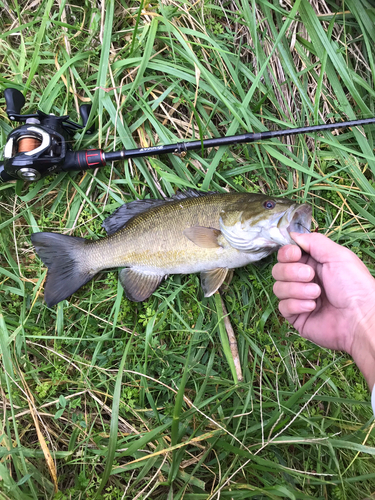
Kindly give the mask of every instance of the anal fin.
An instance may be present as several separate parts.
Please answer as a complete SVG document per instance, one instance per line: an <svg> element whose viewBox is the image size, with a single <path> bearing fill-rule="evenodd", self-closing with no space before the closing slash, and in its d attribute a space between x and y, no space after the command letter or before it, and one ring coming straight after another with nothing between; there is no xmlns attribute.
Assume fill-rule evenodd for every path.
<svg viewBox="0 0 375 500"><path fill-rule="evenodd" d="M129 268L124 268L119 273L119 280L124 289L126 297L130 300L136 302L140 302L145 300L152 295L153 292L157 289L160 284L168 275L163 275L149 274Z"/></svg>
<svg viewBox="0 0 375 500"><path fill-rule="evenodd" d="M228 268L217 268L209 271L201 272L201 283L204 294L205 297L209 297L215 293L220 287L224 281L226 277L228 272Z"/></svg>

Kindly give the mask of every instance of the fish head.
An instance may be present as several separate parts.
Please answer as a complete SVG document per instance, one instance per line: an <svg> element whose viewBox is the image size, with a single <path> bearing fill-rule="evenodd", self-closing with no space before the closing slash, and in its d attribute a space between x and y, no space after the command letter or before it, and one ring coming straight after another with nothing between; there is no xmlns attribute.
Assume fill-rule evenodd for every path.
<svg viewBox="0 0 375 500"><path fill-rule="evenodd" d="M279 198L262 197L253 201L248 201L229 209L221 211L220 226L221 232L226 241L233 247L244 252L260 253L262 258L284 245L295 243L290 236L290 232L305 233L310 232L312 211L311 206L307 204L296 204L291 200Z"/></svg>

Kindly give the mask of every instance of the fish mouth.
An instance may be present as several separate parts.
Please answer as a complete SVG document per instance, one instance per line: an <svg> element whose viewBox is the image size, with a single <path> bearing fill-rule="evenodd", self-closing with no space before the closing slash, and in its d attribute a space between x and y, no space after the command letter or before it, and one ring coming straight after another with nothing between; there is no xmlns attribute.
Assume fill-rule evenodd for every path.
<svg viewBox="0 0 375 500"><path fill-rule="evenodd" d="M263 220L255 219L255 221L250 218L244 221L239 220L228 227L224 223L220 218L220 231L227 242L234 248L243 252L255 252L267 248L271 248L275 249L288 244L296 244L289 234L293 232L302 233L310 233L312 214L312 209L310 205L306 204L292 204L285 210L275 214L266 214Z"/></svg>
<svg viewBox="0 0 375 500"><path fill-rule="evenodd" d="M287 229L288 233L294 232L302 234L311 232L312 209L310 205L306 204L302 204L304 205L299 205L293 210L291 214L291 218L289 224L286 229Z"/></svg>
<svg viewBox="0 0 375 500"><path fill-rule="evenodd" d="M290 236L290 233L294 232L302 234L306 233L310 233L312 214L312 209L310 205L306 204L302 204L300 205L294 204L286 211L279 221L278 228L284 239L285 240L283 244L295 244L295 243Z"/></svg>

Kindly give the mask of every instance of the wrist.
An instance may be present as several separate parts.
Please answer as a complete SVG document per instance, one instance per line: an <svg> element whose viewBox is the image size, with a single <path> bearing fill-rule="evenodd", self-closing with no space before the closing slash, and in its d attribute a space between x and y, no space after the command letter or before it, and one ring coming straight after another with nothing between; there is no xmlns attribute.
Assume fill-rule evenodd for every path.
<svg viewBox="0 0 375 500"><path fill-rule="evenodd" d="M353 359L364 376L368 384L371 392L375 384L375 307L374 309L359 322L354 334L351 352Z"/></svg>

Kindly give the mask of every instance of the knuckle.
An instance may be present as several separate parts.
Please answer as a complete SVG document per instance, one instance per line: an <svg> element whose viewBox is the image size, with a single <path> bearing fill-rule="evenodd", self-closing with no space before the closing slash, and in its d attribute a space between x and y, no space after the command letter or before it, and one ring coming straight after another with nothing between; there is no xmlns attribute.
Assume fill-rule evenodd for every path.
<svg viewBox="0 0 375 500"><path fill-rule="evenodd" d="M278 278L278 274L279 266L280 266L279 264L275 264L272 270L272 275L275 280L279 279Z"/></svg>
<svg viewBox="0 0 375 500"><path fill-rule="evenodd" d="M283 317L287 317L288 315L288 301L286 300L281 300L279 304L279 310Z"/></svg>

